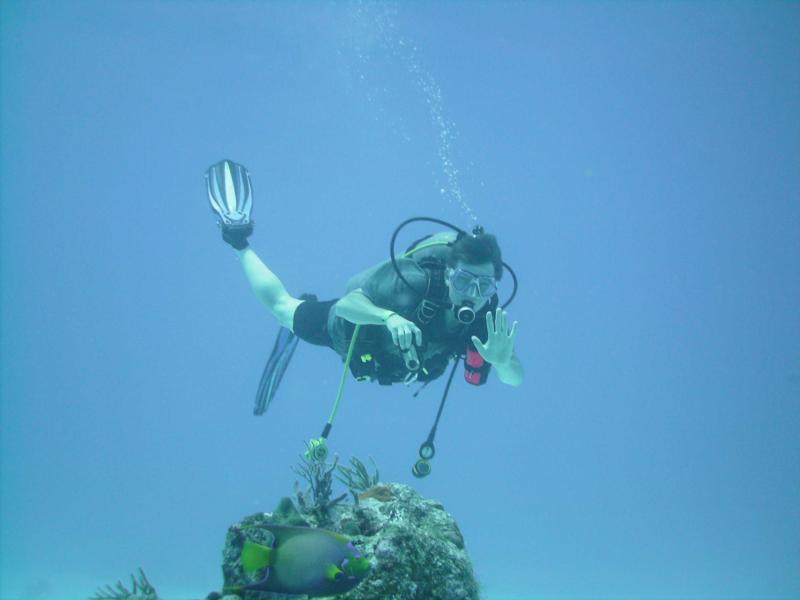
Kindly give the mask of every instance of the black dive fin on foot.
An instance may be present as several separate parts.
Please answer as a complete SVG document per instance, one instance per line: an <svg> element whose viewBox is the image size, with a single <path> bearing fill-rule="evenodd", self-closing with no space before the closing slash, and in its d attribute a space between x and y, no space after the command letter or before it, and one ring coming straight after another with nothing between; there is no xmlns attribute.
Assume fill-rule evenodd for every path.
<svg viewBox="0 0 800 600"><path fill-rule="evenodd" d="M263 371L256 395L254 411L254 415L261 415L266 412L277 390L279 384L287 368L298 343L299 339L293 332L286 328L281 327L276 338L271 354Z"/></svg>

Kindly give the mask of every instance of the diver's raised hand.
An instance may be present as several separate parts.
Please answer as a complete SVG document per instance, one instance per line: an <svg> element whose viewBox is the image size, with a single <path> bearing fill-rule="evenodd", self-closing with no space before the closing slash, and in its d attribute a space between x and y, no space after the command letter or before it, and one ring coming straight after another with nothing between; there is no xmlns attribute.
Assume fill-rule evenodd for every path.
<svg viewBox="0 0 800 600"><path fill-rule="evenodd" d="M399 347L401 351L407 351L414 343L418 346L422 344L422 332L415 324L396 313L392 313L389 317L385 319L384 323L392 336L393 343Z"/></svg>
<svg viewBox="0 0 800 600"><path fill-rule="evenodd" d="M494 319L490 310L486 314L487 330L488 334L486 344L482 343L476 336L472 336L472 341L480 355L489 363L497 365L509 364L513 355L513 347L517 332L518 321L514 322L509 332L507 328L507 312L501 308L497 308Z"/></svg>

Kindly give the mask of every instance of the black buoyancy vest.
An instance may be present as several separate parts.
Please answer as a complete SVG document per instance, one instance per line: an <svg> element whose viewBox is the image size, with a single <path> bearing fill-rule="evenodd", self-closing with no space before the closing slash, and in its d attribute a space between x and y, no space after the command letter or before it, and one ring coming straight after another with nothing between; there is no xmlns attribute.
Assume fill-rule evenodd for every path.
<svg viewBox="0 0 800 600"><path fill-rule="evenodd" d="M444 311L449 304L448 291L444 280L446 266L442 259L428 256L417 262L427 275L427 290L414 312L413 321L422 331L423 345L418 351L421 364L416 380L422 382L430 381L439 377L445 370L452 356L464 353L466 329L448 334L444 325ZM377 379L380 384L387 385L404 381L409 373L401 357L385 347L383 325L361 326L355 354L350 364L351 373L358 379ZM431 339L432 334L439 341L447 341L446 347L430 356L426 355L427 340ZM352 335L354 326L350 325L348 335Z"/></svg>

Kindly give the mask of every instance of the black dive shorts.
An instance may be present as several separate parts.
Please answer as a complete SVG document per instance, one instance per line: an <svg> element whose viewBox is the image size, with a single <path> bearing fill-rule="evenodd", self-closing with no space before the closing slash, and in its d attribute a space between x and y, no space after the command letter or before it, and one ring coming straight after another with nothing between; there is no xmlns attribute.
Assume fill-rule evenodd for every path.
<svg viewBox="0 0 800 600"><path fill-rule="evenodd" d="M301 339L311 344L333 348L333 342L328 331L327 325L329 313L332 307L339 299L335 299L321 302L317 300L316 296L309 294L304 294L301 298L305 300L296 308L293 318L293 332Z"/></svg>

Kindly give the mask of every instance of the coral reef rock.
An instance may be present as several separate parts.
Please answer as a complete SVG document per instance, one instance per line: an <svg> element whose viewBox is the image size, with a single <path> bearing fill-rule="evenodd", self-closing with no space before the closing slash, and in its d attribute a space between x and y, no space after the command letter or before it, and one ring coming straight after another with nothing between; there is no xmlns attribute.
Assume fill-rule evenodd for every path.
<svg viewBox="0 0 800 600"><path fill-rule="evenodd" d="M409 486L389 483L376 485L358 495L358 504L339 504L332 508L325 524L327 528L348 535L371 564L370 574L358 587L334 598L338 600L475 600L479 598L478 587L461 533L453 517L446 512L440 503L423 498ZM229 528L223 553L223 572L226 586L244 585L251 582L242 570L239 558L245 540L270 545L272 534L259 526L267 523L318 526L313 515L299 513L288 498L284 498L275 513L256 513ZM298 596L247 591L247 600L297 600Z"/></svg>

